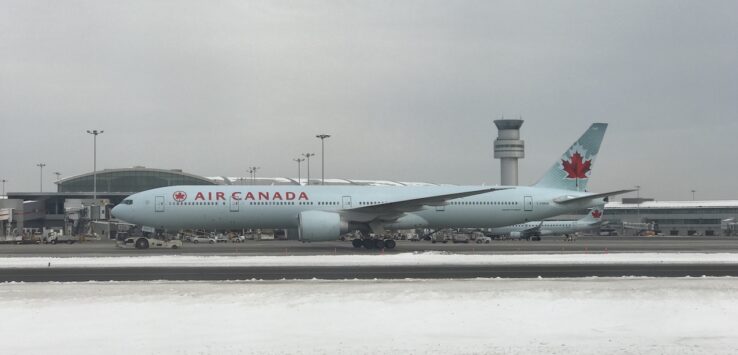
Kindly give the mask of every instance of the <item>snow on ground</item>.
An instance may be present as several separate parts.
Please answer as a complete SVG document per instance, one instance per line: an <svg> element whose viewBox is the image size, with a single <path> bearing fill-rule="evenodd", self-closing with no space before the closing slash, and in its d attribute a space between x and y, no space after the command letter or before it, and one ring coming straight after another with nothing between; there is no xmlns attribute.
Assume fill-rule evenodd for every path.
<svg viewBox="0 0 738 355"><path fill-rule="evenodd" d="M514 264L664 264L668 263L699 264L738 264L738 253L645 253L585 254L534 254L512 255L468 255L433 252L407 253L387 255L323 255L301 256L189 256L177 255L173 256L95 257L14 257L0 258L0 268L22 268L71 267L136 267L227 266L300 266L305 265L318 266L371 266L450 265L491 265Z"/></svg>
<svg viewBox="0 0 738 355"><path fill-rule="evenodd" d="M644 278L520 279L357 281L130 282L42 283L0 283L0 348L3 354L298 354L489 354L498 353L521 354L723 354L738 353L738 278L695 278L665 279Z"/></svg>

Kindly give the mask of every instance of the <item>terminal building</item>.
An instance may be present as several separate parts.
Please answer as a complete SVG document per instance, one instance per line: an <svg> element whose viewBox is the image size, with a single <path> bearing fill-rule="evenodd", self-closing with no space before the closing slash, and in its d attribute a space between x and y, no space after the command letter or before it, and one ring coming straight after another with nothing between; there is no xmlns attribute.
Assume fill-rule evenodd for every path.
<svg viewBox="0 0 738 355"><path fill-rule="evenodd" d="M321 184L319 179L311 180L288 178L203 177L178 170L156 169L141 167L109 169L97 172L97 199L93 201L93 174L89 173L65 178L57 182L57 192L9 192L5 198L0 198L0 236L15 235L29 229L64 228L67 233L80 233L93 220L107 220L110 209L129 195L154 188L178 185L292 185ZM609 222L605 227L613 229L620 235L632 235L647 229L663 235L680 236L700 236L737 235L738 201L654 201L646 199L623 199L623 202L611 202L606 205L603 218ZM434 186L428 183L373 180L325 179L326 185L341 186ZM577 219L581 216L565 216L565 218Z"/></svg>
<svg viewBox="0 0 738 355"><path fill-rule="evenodd" d="M216 185L212 180L177 170L152 169L143 167L103 170L96 173L97 187L96 200L93 190L93 172L62 179L56 182L58 192L8 192L5 199L0 200L0 236L15 235L47 228L63 229L65 233L76 234L87 228L92 220L107 220L111 208L131 194L159 187L175 185Z"/></svg>
<svg viewBox="0 0 738 355"><path fill-rule="evenodd" d="M660 235L673 236L703 236L736 235L736 221L738 221L738 201L732 200L700 201L637 201L626 199L622 202L611 202L606 205L603 217L611 227L620 230L621 235L635 234L642 229L650 229Z"/></svg>

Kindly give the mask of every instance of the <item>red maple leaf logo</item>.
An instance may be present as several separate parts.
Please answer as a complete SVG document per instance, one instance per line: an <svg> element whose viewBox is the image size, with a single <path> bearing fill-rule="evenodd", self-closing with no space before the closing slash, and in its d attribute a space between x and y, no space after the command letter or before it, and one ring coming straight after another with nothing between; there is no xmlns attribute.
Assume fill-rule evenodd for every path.
<svg viewBox="0 0 738 355"><path fill-rule="evenodd" d="M187 196L187 195L185 192L181 191L177 191L173 193L173 197L176 201L180 202L185 200Z"/></svg>
<svg viewBox="0 0 738 355"><path fill-rule="evenodd" d="M598 219L602 216L602 212L599 210L593 210L591 214L595 219Z"/></svg>
<svg viewBox="0 0 738 355"><path fill-rule="evenodd" d="M570 161L562 160L563 168L567 174L566 178L577 179L588 179L587 173L591 170L591 160L583 161L583 156L578 152L576 152L571 156Z"/></svg>

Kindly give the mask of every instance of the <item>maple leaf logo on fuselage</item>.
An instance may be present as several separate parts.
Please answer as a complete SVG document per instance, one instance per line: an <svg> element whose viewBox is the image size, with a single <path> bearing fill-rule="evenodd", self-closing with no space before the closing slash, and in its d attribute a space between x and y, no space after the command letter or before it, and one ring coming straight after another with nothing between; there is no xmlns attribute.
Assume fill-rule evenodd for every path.
<svg viewBox="0 0 738 355"><path fill-rule="evenodd" d="M598 219L602 216L602 212L599 210L593 210L591 214L595 219Z"/></svg>
<svg viewBox="0 0 738 355"><path fill-rule="evenodd" d="M588 178L587 174L591 171L591 159L585 161L582 155L576 150L571 156L569 161L562 159L562 168L567 174L566 178L573 179L586 179Z"/></svg>
<svg viewBox="0 0 738 355"><path fill-rule="evenodd" d="M180 202L184 201L187 197L187 195L185 192L181 191L177 191L173 193L173 197L175 201Z"/></svg>

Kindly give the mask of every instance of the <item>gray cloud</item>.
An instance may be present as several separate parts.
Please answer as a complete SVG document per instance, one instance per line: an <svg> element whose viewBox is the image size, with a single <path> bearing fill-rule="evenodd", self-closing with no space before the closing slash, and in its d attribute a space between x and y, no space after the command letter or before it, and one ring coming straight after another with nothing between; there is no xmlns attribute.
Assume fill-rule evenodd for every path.
<svg viewBox="0 0 738 355"><path fill-rule="evenodd" d="M521 162L521 182L532 183L592 121L611 123L590 187L598 191L643 185L643 194L664 199L687 199L693 187L701 198L737 198L734 181L738 168L732 164L738 116L738 44L737 2L728 1L695 2L627 1L598 2L440 1L211 2L159 1L102 2L98 1L1 1L0 6L0 150L0 172L10 191L32 191L38 189L38 162L47 162L46 189L52 189L52 170L68 175L91 171L91 140L84 129L106 129L99 142L99 167L142 166L176 168L203 175L244 175L248 165L260 165L264 176L295 175L296 165L291 159L306 151L319 152L318 132L334 134L327 142L327 172L330 177L365 178L474 184L499 182L498 162L492 159L492 141L497 134L491 121L501 114L523 115L528 157ZM315 159L313 176L320 170Z"/></svg>

